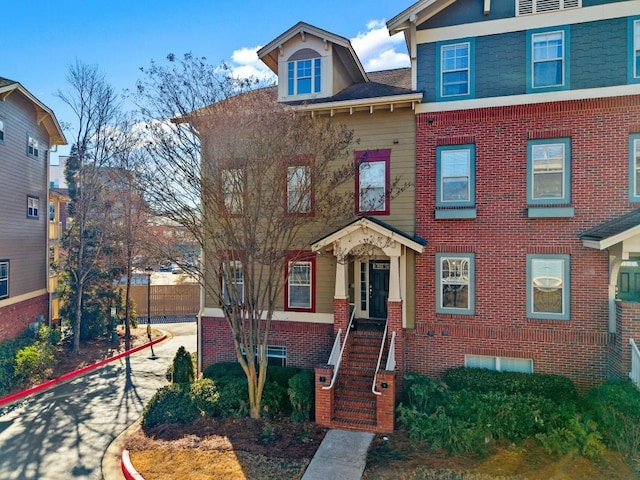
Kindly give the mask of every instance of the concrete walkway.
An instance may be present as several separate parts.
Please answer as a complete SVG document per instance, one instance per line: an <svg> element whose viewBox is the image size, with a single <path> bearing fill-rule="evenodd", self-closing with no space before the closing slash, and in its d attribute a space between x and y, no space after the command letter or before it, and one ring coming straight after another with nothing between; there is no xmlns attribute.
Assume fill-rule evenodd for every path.
<svg viewBox="0 0 640 480"><path fill-rule="evenodd" d="M326 435L304 474L301 480L360 480L366 465L367 452L374 437L373 433L347 431L343 430L329 430Z"/></svg>

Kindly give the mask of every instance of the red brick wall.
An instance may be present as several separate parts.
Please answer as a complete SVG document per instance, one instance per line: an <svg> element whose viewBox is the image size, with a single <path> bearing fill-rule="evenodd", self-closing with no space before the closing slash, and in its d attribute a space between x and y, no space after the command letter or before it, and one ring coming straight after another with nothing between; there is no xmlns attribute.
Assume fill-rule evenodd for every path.
<svg viewBox="0 0 640 480"><path fill-rule="evenodd" d="M273 321L269 337L269 345L287 347L287 366L310 368L327 363L334 339L333 325L299 322L288 322ZM212 363L236 361L236 357L231 332L225 320L222 318L202 317L202 355L204 368Z"/></svg>
<svg viewBox="0 0 640 480"><path fill-rule="evenodd" d="M640 345L640 304L637 303L616 301L616 334L615 341L611 347L611 367L610 377L623 379L627 378L631 368L631 346L629 341L632 337L637 345Z"/></svg>
<svg viewBox="0 0 640 480"><path fill-rule="evenodd" d="M584 247L578 237L578 233L639 207L628 200L629 132L640 132L640 95L619 98L572 101L533 105L422 114L417 116L416 195L417 234L429 242L424 254L417 257L416 272L416 329L407 333L406 369L438 375L450 367L463 365L465 353L533 358L535 372L551 372L569 376L580 385L589 385L608 376L608 353L612 338L608 333L608 254ZM571 218L527 218L527 139L570 137L572 144L571 169L571 196L576 215ZM435 220L436 179L436 146L462 143L476 143L476 196L477 218L466 220ZM534 320L526 318L526 256L532 253L567 254L571 256L571 319L567 321ZM475 252L475 315L469 316L435 314L435 255L439 252Z"/></svg>
<svg viewBox="0 0 640 480"><path fill-rule="evenodd" d="M40 314L46 322L48 314L48 295L46 294L28 300L0 308L0 340L4 340L14 338L23 333L30 323L35 322Z"/></svg>

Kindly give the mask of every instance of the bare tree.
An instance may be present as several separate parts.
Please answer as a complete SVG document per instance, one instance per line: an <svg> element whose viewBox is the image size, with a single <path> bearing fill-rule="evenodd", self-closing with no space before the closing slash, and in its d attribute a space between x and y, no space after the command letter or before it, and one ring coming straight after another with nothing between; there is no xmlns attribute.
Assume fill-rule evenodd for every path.
<svg viewBox="0 0 640 480"><path fill-rule="evenodd" d="M149 157L145 183L150 204L165 216L185 227L200 244L205 258L197 272L209 304L220 304L232 333L236 355L248 379L250 413L253 418L260 417L260 407L267 366L266 351L273 314L292 266L310 254L308 245L321 233L353 216L353 192L341 187L353 178L352 132L345 127L278 104L274 88L246 89L252 85L231 79L225 70L214 70L202 60L187 56L180 64L165 69L154 64L138 87L138 102L145 117Z"/></svg>
<svg viewBox="0 0 640 480"><path fill-rule="evenodd" d="M96 67L77 61L69 69L67 77L69 89L66 93L59 91L57 95L73 110L77 120L75 135L65 174L69 186L71 226L63 239L66 252L64 267L70 278L74 301L73 316L73 352L77 355L80 351L80 335L82 320L82 300L85 287L106 268L104 250L112 245L111 232L106 226L110 215L104 202L101 169L108 165L117 149L114 128L119 114L120 104L114 91Z"/></svg>

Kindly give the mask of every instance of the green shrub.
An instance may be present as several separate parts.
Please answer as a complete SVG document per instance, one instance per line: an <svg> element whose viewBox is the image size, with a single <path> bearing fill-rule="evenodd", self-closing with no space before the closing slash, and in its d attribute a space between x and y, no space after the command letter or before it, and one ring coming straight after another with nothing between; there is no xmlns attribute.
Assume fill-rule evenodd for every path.
<svg viewBox="0 0 640 480"><path fill-rule="evenodd" d="M226 417L230 416L239 417L247 416L249 412L247 380L243 373L242 378L230 378L224 383L218 387L220 395L218 402L219 411L221 416Z"/></svg>
<svg viewBox="0 0 640 480"><path fill-rule="evenodd" d="M15 388L19 381L16 377L15 373L16 355L19 350L34 341L31 337L32 336L22 335L14 339L6 341L0 343L0 396L3 396L12 392Z"/></svg>
<svg viewBox="0 0 640 480"><path fill-rule="evenodd" d="M267 367L267 381L275 382L285 389L288 387L289 380L294 376L299 373L302 369L294 367L287 367L272 365Z"/></svg>
<svg viewBox="0 0 640 480"><path fill-rule="evenodd" d="M596 421L606 443L610 448L614 448L630 458L637 457L640 452L640 391L629 381L610 380L588 391L584 399L584 406L586 414Z"/></svg>
<svg viewBox="0 0 640 480"><path fill-rule="evenodd" d="M142 424L143 428L150 428L162 424L175 424L173 423L187 424L193 422L201 413L192 400L189 394L188 389L179 384L172 384L160 388L145 407L143 413Z"/></svg>
<svg viewBox="0 0 640 480"><path fill-rule="evenodd" d="M37 341L31 345L26 346L22 348L16 353L15 366L15 377L20 381L26 383L37 383L43 381L50 374L55 361L54 351L51 345L45 342Z"/></svg>
<svg viewBox="0 0 640 480"><path fill-rule="evenodd" d="M241 366L238 362L221 362L219 363L211 364L204 370L203 375L204 378L208 378L214 381L219 391L223 388L223 386L231 380L241 378L246 380L246 376Z"/></svg>
<svg viewBox="0 0 640 480"><path fill-rule="evenodd" d="M579 456L595 459L599 459L606 449L606 447L602 442L602 436L598 431L596 422L589 420L585 420L582 415L576 414L565 426L551 429L548 433L540 433L534 436L550 454L559 455L567 455L572 457Z"/></svg>
<svg viewBox="0 0 640 480"><path fill-rule="evenodd" d="M421 412L432 413L438 405L446 404L450 395L449 389L445 383L433 379L427 376L419 374L409 374L405 376L405 381L403 389L403 401L416 408Z"/></svg>
<svg viewBox="0 0 640 480"><path fill-rule="evenodd" d="M286 410L290 410L287 399L286 389L273 381L266 381L263 389L261 401L262 415L268 418L274 418L282 413Z"/></svg>
<svg viewBox="0 0 640 480"><path fill-rule="evenodd" d="M210 416L216 416L219 412L218 404L220 395L214 383L211 379L201 379L194 382L191 386L189 395L195 406L201 411Z"/></svg>
<svg viewBox="0 0 640 480"><path fill-rule="evenodd" d="M578 394L574 384L571 380L563 376L547 374L535 374L512 372L501 372L485 369L458 367L448 371L443 375L443 380L452 391L465 390L477 392L503 392L508 394L519 393L542 396L558 402L563 402L567 401L574 402L578 401Z"/></svg>
<svg viewBox="0 0 640 480"><path fill-rule="evenodd" d="M188 351L181 345L177 351L173 361L173 383L184 384L189 384L193 382L195 377L193 367L192 358Z"/></svg>
<svg viewBox="0 0 640 480"><path fill-rule="evenodd" d="M313 371L307 370L303 370L289 379L287 392L292 409L292 420L295 422L305 422L310 420L310 414L313 407L314 395L314 375Z"/></svg>

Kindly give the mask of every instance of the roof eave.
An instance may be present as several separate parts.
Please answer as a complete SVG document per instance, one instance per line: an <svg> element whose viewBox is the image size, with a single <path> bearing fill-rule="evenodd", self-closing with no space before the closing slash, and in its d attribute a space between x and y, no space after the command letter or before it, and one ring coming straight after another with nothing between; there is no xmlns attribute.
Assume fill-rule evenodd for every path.
<svg viewBox="0 0 640 480"><path fill-rule="evenodd" d="M421 103L423 96L422 92L400 95L360 99L339 101L296 105L290 107L303 111L318 112L329 112L350 111L352 112L366 110L370 110L371 112L385 108L405 107L409 106L413 109L416 103Z"/></svg>
<svg viewBox="0 0 640 480"><path fill-rule="evenodd" d="M636 226L628 229L623 232L598 240L594 239L584 238L582 240L584 246L590 248L601 250L609 248L617 244L621 243L630 238L635 236L640 235L640 225Z"/></svg>

